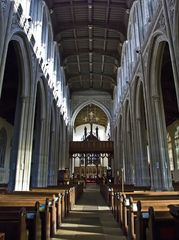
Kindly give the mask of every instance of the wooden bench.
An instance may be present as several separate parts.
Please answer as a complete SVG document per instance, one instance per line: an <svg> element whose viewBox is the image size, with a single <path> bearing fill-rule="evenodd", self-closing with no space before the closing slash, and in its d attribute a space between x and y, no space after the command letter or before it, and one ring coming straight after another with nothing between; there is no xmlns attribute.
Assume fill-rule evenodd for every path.
<svg viewBox="0 0 179 240"><path fill-rule="evenodd" d="M41 238L44 240L48 239L56 233L56 229L60 226L62 220L68 213L75 203L76 196L75 192L75 188L69 185L66 189L61 188L63 187L41 188L33 189L33 191L16 192L5 194L5 193L0 195L0 206L9 207L11 206L16 207L24 206L29 209L37 199L40 203L40 214L42 225L42 229ZM77 196L82 193L83 187L82 189L80 185L76 187L78 190ZM32 217L29 213L28 215Z"/></svg>
<svg viewBox="0 0 179 240"><path fill-rule="evenodd" d="M178 240L179 238L179 234L178 225L175 220L173 216L168 212L170 211L158 211L156 212L153 207L149 207L149 215L148 226L146 230L146 240L159 240L157 239L164 240Z"/></svg>
<svg viewBox="0 0 179 240"><path fill-rule="evenodd" d="M137 192L128 194L123 194L119 197L121 197L121 203L119 204L123 205L119 207L121 212L119 213L120 217L120 223L122 227L123 231L123 233L127 235L129 230L128 231L129 220L132 218L129 216L129 210L130 210L134 207L132 206L131 208L131 204L137 204L137 201L140 200L140 199L145 201L150 200L150 201L155 200L159 200L159 202L166 199L170 200L174 200L179 199L179 197L178 192Z"/></svg>
<svg viewBox="0 0 179 240"><path fill-rule="evenodd" d="M39 202L36 202L34 207L26 207L26 222L28 233L29 233L28 240L41 240L41 226L40 211L39 213L40 206ZM20 211L21 209L21 207L17 206L0 206L0 212L13 212Z"/></svg>
<svg viewBox="0 0 179 240"><path fill-rule="evenodd" d="M100 191L105 200L110 207L111 207L111 208L113 212L114 204L114 194L118 192L121 192L122 190L122 186L119 184L100 184ZM133 192L134 190L134 185L129 185L125 184L124 186L125 190L129 192Z"/></svg>
<svg viewBox="0 0 179 240"><path fill-rule="evenodd" d="M7 240L28 240L28 234L26 222L26 212L24 208L22 208L18 211L0 211L0 231L5 233L6 239Z"/></svg>
<svg viewBox="0 0 179 240"><path fill-rule="evenodd" d="M57 224L56 224L58 229L59 228L61 224L61 223L68 214L68 207L66 206L69 199L68 198L68 191L64 190L66 189L57 188L57 189L53 187L54 188L35 188L31 189L31 193L48 194L55 194L56 196L57 197L55 203L56 201L57 215L57 221L56 219Z"/></svg>
<svg viewBox="0 0 179 240"><path fill-rule="evenodd" d="M0 207L24 207L28 209L29 208L33 208L37 199L37 197L35 196L31 197L29 194L28 198L23 195L7 194L3 195L0 195ZM50 210L50 204L51 204L47 198L46 200L43 196L42 198L39 197L38 199L40 203L40 208L39 208L41 223L41 236L42 240L49 240L50 238L51 220L50 222L51 217Z"/></svg>
<svg viewBox="0 0 179 240"><path fill-rule="evenodd" d="M148 213L148 209L151 205L155 210L157 212L161 212L159 211L165 212L169 212L168 205L172 203L171 202L175 203L179 203L179 201L178 199L174 200L167 199L167 195L166 198L164 201L160 199L147 199L138 201L136 205L136 202L131 203L130 206L128 213L128 238L131 239L145 240L146 238L145 231L146 233L146 228L148 225L148 219L149 215Z"/></svg>
<svg viewBox="0 0 179 240"><path fill-rule="evenodd" d="M39 199L37 200L41 202L41 204L45 206L45 203L48 198L48 205L50 216L50 236L54 236L56 233L57 225L58 225L57 221L59 220L59 217L58 217L60 213L57 211L61 208L57 205L60 204L60 195L56 193L58 192L53 191L49 192L47 191L35 192L29 191L17 192L17 191L10 194L11 195L16 198L20 198L21 201L22 199L27 202L30 198L30 201L34 199ZM41 214L42 216L42 213Z"/></svg>

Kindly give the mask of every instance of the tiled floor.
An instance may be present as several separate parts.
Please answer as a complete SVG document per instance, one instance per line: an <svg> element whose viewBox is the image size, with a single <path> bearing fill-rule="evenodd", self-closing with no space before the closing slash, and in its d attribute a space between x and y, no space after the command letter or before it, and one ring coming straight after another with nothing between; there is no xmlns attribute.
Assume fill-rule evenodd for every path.
<svg viewBox="0 0 179 240"><path fill-rule="evenodd" d="M55 240L59 239L62 240L93 240L125 240L127 239L123 236L119 226L114 219L108 207L101 196L99 191L99 187L95 184L88 184L79 202L70 213L68 217L65 220L61 227L57 232L56 236L52 239Z"/></svg>

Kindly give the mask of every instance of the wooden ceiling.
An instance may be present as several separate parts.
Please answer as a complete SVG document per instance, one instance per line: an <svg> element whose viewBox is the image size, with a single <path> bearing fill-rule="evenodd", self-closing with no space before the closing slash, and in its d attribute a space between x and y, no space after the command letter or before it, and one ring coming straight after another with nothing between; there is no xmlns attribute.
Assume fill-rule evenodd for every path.
<svg viewBox="0 0 179 240"><path fill-rule="evenodd" d="M113 90L116 83L116 79L117 69L120 64L122 45L126 38L129 13L133 0L45 0L50 11L54 35L54 40L58 42L59 49L61 60L61 64L64 68L66 79L66 84L68 84L70 91L70 95L77 91L90 90L94 90L107 92L113 96Z"/></svg>
<svg viewBox="0 0 179 240"><path fill-rule="evenodd" d="M66 83L69 87L70 93L70 98L75 93L80 91L85 93L89 91L96 93L103 92L109 94L113 99L113 91L116 84L117 70L120 65L122 47L123 43L126 39L128 20L130 9L134 0L45 0L49 9L53 26L54 40L58 43L61 61L61 65L63 66L66 78ZM98 124L107 127L108 119L104 112L99 108L93 105L92 104L93 112L97 112ZM79 113L75 122L75 127L85 123L86 110L90 106L88 106Z"/></svg>

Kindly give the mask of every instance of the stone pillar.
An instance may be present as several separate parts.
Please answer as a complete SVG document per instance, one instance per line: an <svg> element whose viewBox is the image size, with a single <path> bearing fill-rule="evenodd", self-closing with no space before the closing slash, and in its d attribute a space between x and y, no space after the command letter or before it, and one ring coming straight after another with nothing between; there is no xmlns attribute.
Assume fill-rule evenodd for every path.
<svg viewBox="0 0 179 240"><path fill-rule="evenodd" d="M20 132L19 137L18 151L17 160L16 171L15 186L15 190L21 191L22 190L23 180L25 168L25 161L26 143L27 123L26 116L28 116L27 102L27 98L22 98L20 99L21 103L21 114L20 119L21 117L20 123L21 123L19 131Z"/></svg>
<svg viewBox="0 0 179 240"><path fill-rule="evenodd" d="M136 184L138 186L150 186L149 169L147 151L147 144L146 137L142 135L146 134L145 133L143 128L142 127L142 120L138 118L137 120L136 118L136 137L137 137L135 142L136 142L135 146L136 146Z"/></svg>
<svg viewBox="0 0 179 240"><path fill-rule="evenodd" d="M45 119L43 118L41 118L41 122L40 124L41 128L39 142L40 142L39 147L39 155L37 156L38 158L38 169L36 177L37 181L36 179L36 187L44 186L43 185L43 171L44 167L45 167L43 162L44 158L43 147L44 143L44 139L45 123ZM34 174L33 172L32 174Z"/></svg>
<svg viewBox="0 0 179 240"><path fill-rule="evenodd" d="M168 150L166 138L166 127L164 123L164 119L162 119L161 113L160 98L158 97L153 97L152 101L153 101L154 112L153 121L153 127L151 126L153 129L153 141L150 142L152 151L151 162L152 180L153 184L153 188L156 190L168 190L172 189L172 184L170 171L169 164Z"/></svg>
<svg viewBox="0 0 179 240"><path fill-rule="evenodd" d="M134 170L133 157L133 153L131 143L132 143L131 136L131 131L128 129L126 133L126 143L125 154L126 158L124 159L126 159L125 164L126 182L128 184L133 184L134 182Z"/></svg>
<svg viewBox="0 0 179 240"><path fill-rule="evenodd" d="M58 167L61 171L62 167L63 152L63 125L62 123L60 113L59 116L59 121L60 119L59 124L59 150L58 157L59 155L58 163Z"/></svg>
<svg viewBox="0 0 179 240"><path fill-rule="evenodd" d="M62 154L61 157L62 155L62 162L61 160L62 164L62 169L65 169L66 165L65 167L66 163L65 164L66 159L66 127L64 122L63 121L63 126L62 133L63 131L62 145L62 152L61 150Z"/></svg>
<svg viewBox="0 0 179 240"><path fill-rule="evenodd" d="M26 130L27 128L26 135L26 148L25 155L24 172L22 184L22 190L26 190L25 191L29 190L30 184L31 169L32 153L32 143L33 135L34 123L35 105L36 98L33 95L32 97L28 99L28 104L27 109L28 107L28 112L27 116L25 113L26 119L25 117L26 123Z"/></svg>
<svg viewBox="0 0 179 240"><path fill-rule="evenodd" d="M52 129L51 128L50 134L49 149L49 157L48 162L49 160L48 167L48 185L54 185L54 181L53 181L55 169L55 131Z"/></svg>

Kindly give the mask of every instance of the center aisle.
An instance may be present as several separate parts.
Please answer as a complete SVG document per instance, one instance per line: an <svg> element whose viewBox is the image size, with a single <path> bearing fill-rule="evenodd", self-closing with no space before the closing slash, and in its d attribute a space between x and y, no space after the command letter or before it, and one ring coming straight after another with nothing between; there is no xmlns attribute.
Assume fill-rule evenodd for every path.
<svg viewBox="0 0 179 240"><path fill-rule="evenodd" d="M57 232L56 236L51 239L56 240L58 239L63 240L68 240L72 239L77 240L110 240L126 240L126 236L123 236L122 232L118 224L114 219L112 214L109 208L106 204L100 193L98 185L94 184L88 184L80 200L76 206L73 209L65 220L61 227Z"/></svg>

